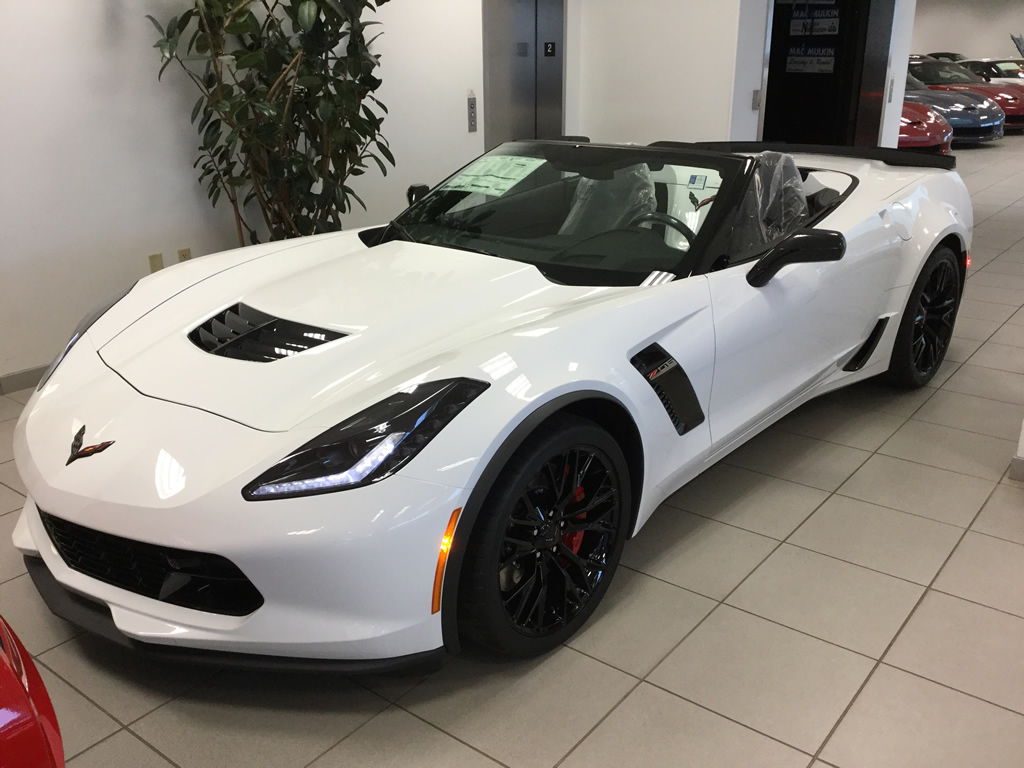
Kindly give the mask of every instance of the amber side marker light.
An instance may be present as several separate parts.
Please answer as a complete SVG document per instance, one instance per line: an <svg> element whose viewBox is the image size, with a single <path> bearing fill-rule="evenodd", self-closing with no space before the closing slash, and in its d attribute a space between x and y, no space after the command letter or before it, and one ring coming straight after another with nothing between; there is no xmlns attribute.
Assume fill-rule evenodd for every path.
<svg viewBox="0 0 1024 768"><path fill-rule="evenodd" d="M454 510L440 544L433 589L432 604L432 615L440 611L441 604L441 595L447 559L452 544L457 523L462 511L461 507Z"/></svg>

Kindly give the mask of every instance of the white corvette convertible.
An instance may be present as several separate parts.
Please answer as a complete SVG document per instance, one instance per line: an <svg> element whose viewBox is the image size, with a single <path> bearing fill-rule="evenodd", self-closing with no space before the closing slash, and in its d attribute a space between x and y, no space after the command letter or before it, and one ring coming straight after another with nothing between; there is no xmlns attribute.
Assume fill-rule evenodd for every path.
<svg viewBox="0 0 1024 768"><path fill-rule="evenodd" d="M789 148L790 154L755 145L600 146L577 141L504 144L438 185L388 226L250 247L196 260L143 279L118 301L86 320L40 384L16 427L15 458L30 495L12 536L40 592L55 614L142 651L230 663L327 665L363 672L433 663L468 639L503 655L536 655L565 640L585 622L608 588L625 544L669 494L788 412L821 393L882 373L898 386L920 387L934 375L948 346L966 273L973 215L967 192L950 159L888 150Z"/></svg>

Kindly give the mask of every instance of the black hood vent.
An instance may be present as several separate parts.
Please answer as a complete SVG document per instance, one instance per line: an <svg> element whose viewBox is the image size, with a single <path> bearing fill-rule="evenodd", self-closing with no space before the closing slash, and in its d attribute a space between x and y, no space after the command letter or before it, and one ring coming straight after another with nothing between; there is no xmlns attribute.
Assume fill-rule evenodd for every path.
<svg viewBox="0 0 1024 768"><path fill-rule="evenodd" d="M193 330L188 338L201 349L215 355L256 362L270 362L295 355L326 343L342 338L345 334L274 317L244 304L239 303L214 316Z"/></svg>

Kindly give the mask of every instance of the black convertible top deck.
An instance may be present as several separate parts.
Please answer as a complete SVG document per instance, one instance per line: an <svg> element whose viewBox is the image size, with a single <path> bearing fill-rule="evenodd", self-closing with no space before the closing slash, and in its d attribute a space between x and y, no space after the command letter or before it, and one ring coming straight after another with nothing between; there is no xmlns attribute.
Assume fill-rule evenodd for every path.
<svg viewBox="0 0 1024 768"><path fill-rule="evenodd" d="M681 149L685 148L733 153L755 153L771 151L793 154L814 154L879 161L892 166L931 168L946 170L956 170L956 157L922 153L914 150L874 147L860 147L796 144L768 142L684 142L660 141L649 145L653 147Z"/></svg>

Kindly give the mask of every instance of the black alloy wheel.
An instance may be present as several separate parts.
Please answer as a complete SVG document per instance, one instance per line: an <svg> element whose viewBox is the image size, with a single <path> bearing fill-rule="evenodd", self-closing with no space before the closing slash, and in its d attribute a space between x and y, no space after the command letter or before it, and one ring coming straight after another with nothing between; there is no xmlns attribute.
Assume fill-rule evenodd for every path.
<svg viewBox="0 0 1024 768"><path fill-rule="evenodd" d="M890 382L900 387L919 388L928 383L935 375L944 359L951 340L961 297L961 270L956 256L948 247L940 246L928 258L909 296L907 305L898 330L887 375Z"/></svg>
<svg viewBox="0 0 1024 768"><path fill-rule="evenodd" d="M952 336L959 298L959 276L957 267L946 260L942 260L935 266L920 294L913 326L912 357L913 365L920 376L931 378L944 358Z"/></svg>
<svg viewBox="0 0 1024 768"><path fill-rule="evenodd" d="M539 654L563 642L584 623L606 591L624 546L629 518L629 480L624 458L615 440L593 423L573 417L560 417L517 449L493 488L472 537L464 571L459 608L460 628L469 639L504 655L527 656Z"/></svg>

